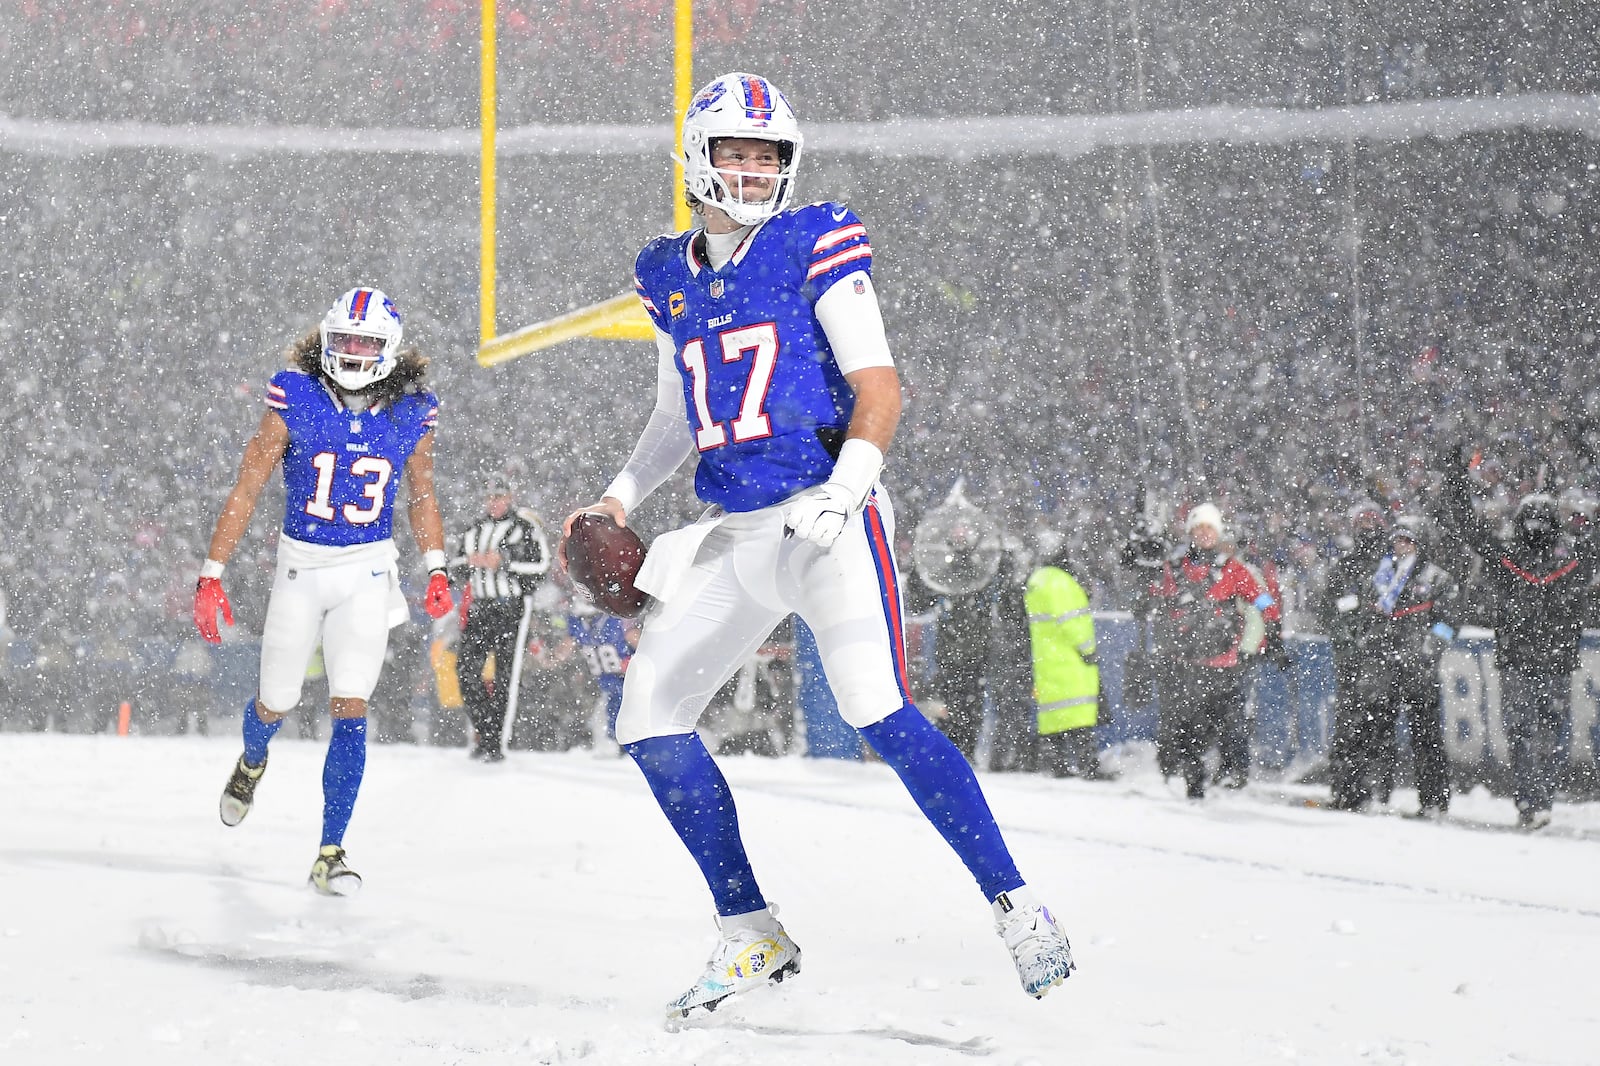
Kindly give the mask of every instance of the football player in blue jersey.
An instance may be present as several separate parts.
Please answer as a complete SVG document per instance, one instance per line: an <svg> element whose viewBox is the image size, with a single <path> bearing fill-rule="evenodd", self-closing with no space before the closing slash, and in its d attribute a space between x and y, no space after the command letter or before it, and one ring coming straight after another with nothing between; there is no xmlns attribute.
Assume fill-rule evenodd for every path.
<svg viewBox="0 0 1600 1066"><path fill-rule="evenodd" d="M566 617L567 634L584 660L587 671L599 688L606 701L606 737L614 742L617 717L620 710L625 673L638 637L638 628L635 624L600 612L583 598L575 595L569 606ZM609 749L612 756L619 753L613 745ZM596 737L596 749L602 748Z"/></svg>
<svg viewBox="0 0 1600 1066"><path fill-rule="evenodd" d="M246 705L243 716L244 749L223 791L218 808L224 825L237 826L247 815L267 763L268 743L300 699L309 660L321 643L334 721L323 772L324 808L322 839L308 882L323 895L349 895L358 889L362 880L347 864L342 844L365 767L367 702L380 676L390 628L407 619L391 532L399 475L404 472L411 529L430 574L424 604L430 616L441 617L452 608L443 549L443 526L434 487L433 435L438 401L425 387L426 360L415 348L401 349L402 322L394 303L378 289L359 287L344 293L316 328L289 349L289 367L272 377L261 422L245 450L238 476L220 515L198 580L194 618L204 640L219 643L218 614L230 626L234 618L220 579L275 468L282 465L286 499L276 574L263 624L258 695Z"/></svg>
<svg viewBox="0 0 1600 1066"><path fill-rule="evenodd" d="M670 1020L799 971L800 951L772 912L747 859L728 785L695 729L710 698L788 613L799 614L813 629L839 710L891 767L978 882L1028 994L1041 997L1074 969L1068 939L1019 874L968 761L911 703L891 503L878 477L901 413L901 393L872 280L872 250L864 224L844 203L818 203L790 209L802 150L802 133L784 96L764 77L736 72L716 79L693 98L682 124L686 194L703 224L650 242L636 259L637 291L656 329L659 356L655 405L628 462L590 510L610 514L619 524L690 455L697 456L696 491L710 508L696 524L655 538L635 584L655 597L626 677L616 738L637 762L662 809L700 867L715 902L720 938L702 975L667 1009Z"/></svg>

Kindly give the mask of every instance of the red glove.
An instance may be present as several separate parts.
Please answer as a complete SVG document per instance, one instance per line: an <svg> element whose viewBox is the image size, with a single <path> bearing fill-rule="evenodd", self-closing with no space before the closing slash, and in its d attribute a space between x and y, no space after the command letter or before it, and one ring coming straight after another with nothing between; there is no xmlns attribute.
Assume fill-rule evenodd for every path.
<svg viewBox="0 0 1600 1066"><path fill-rule="evenodd" d="M440 619L450 612L453 606L453 600L445 572L437 570L431 573L423 601L424 608L431 618Z"/></svg>
<svg viewBox="0 0 1600 1066"><path fill-rule="evenodd" d="M193 615L196 626L203 639L212 644L219 644L221 640L216 614L220 611L224 622L231 627L234 623L230 605L219 578L202 577L198 582L194 602Z"/></svg>

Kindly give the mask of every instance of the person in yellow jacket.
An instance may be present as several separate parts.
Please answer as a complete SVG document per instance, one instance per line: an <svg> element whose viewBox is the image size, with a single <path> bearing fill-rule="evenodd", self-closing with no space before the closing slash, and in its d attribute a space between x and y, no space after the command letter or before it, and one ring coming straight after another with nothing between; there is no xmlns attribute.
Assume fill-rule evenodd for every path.
<svg viewBox="0 0 1600 1066"><path fill-rule="evenodd" d="M1066 558L1059 553L1030 574L1026 590L1040 754L1039 766L1057 777L1080 776L1091 780L1111 777L1100 769L1093 731L1098 719L1099 677L1093 620L1086 591L1068 571Z"/></svg>

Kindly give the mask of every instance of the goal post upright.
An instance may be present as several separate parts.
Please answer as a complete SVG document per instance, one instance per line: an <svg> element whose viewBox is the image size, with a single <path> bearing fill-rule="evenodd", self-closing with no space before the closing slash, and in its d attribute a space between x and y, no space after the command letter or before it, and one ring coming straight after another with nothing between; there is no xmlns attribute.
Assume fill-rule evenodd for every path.
<svg viewBox="0 0 1600 1066"><path fill-rule="evenodd" d="M497 80L496 57L497 0L481 0L480 28L480 264L479 339L480 349L496 336L496 131L497 126L496 103Z"/></svg>
<svg viewBox="0 0 1600 1066"><path fill-rule="evenodd" d="M480 169L480 310L478 364L484 367L497 365L577 337L649 341L654 339L654 327L630 287L621 294L499 336L496 329L495 162L496 94L495 44L496 0L481 0ZM674 230L683 231L691 225L689 207L682 194L683 182L681 128L676 118L686 112L692 90L692 0L674 0L673 37L673 139L675 160L671 185Z"/></svg>

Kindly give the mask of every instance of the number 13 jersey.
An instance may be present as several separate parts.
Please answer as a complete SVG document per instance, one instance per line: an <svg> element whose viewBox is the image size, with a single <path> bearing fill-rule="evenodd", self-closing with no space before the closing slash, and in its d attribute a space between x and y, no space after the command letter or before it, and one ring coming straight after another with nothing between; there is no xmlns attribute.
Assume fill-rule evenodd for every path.
<svg viewBox="0 0 1600 1066"><path fill-rule="evenodd" d="M268 388L265 404L284 418L289 430L289 444L283 460L286 501L283 533L294 540L327 547L345 547L382 541L392 537L393 506L400 474L420 440L437 425L437 399L429 392L403 394L392 405L349 411L325 382L293 368L275 374Z"/></svg>
<svg viewBox="0 0 1600 1066"><path fill-rule="evenodd" d="M849 207L821 202L781 213L751 229L721 269L711 268L700 229L656 238L643 249L636 262L636 290L654 324L673 339L691 433L700 457L695 480L698 497L736 513L772 505L829 477L855 402L813 308L818 298L835 284L856 273L870 274L872 251L863 225Z"/></svg>

